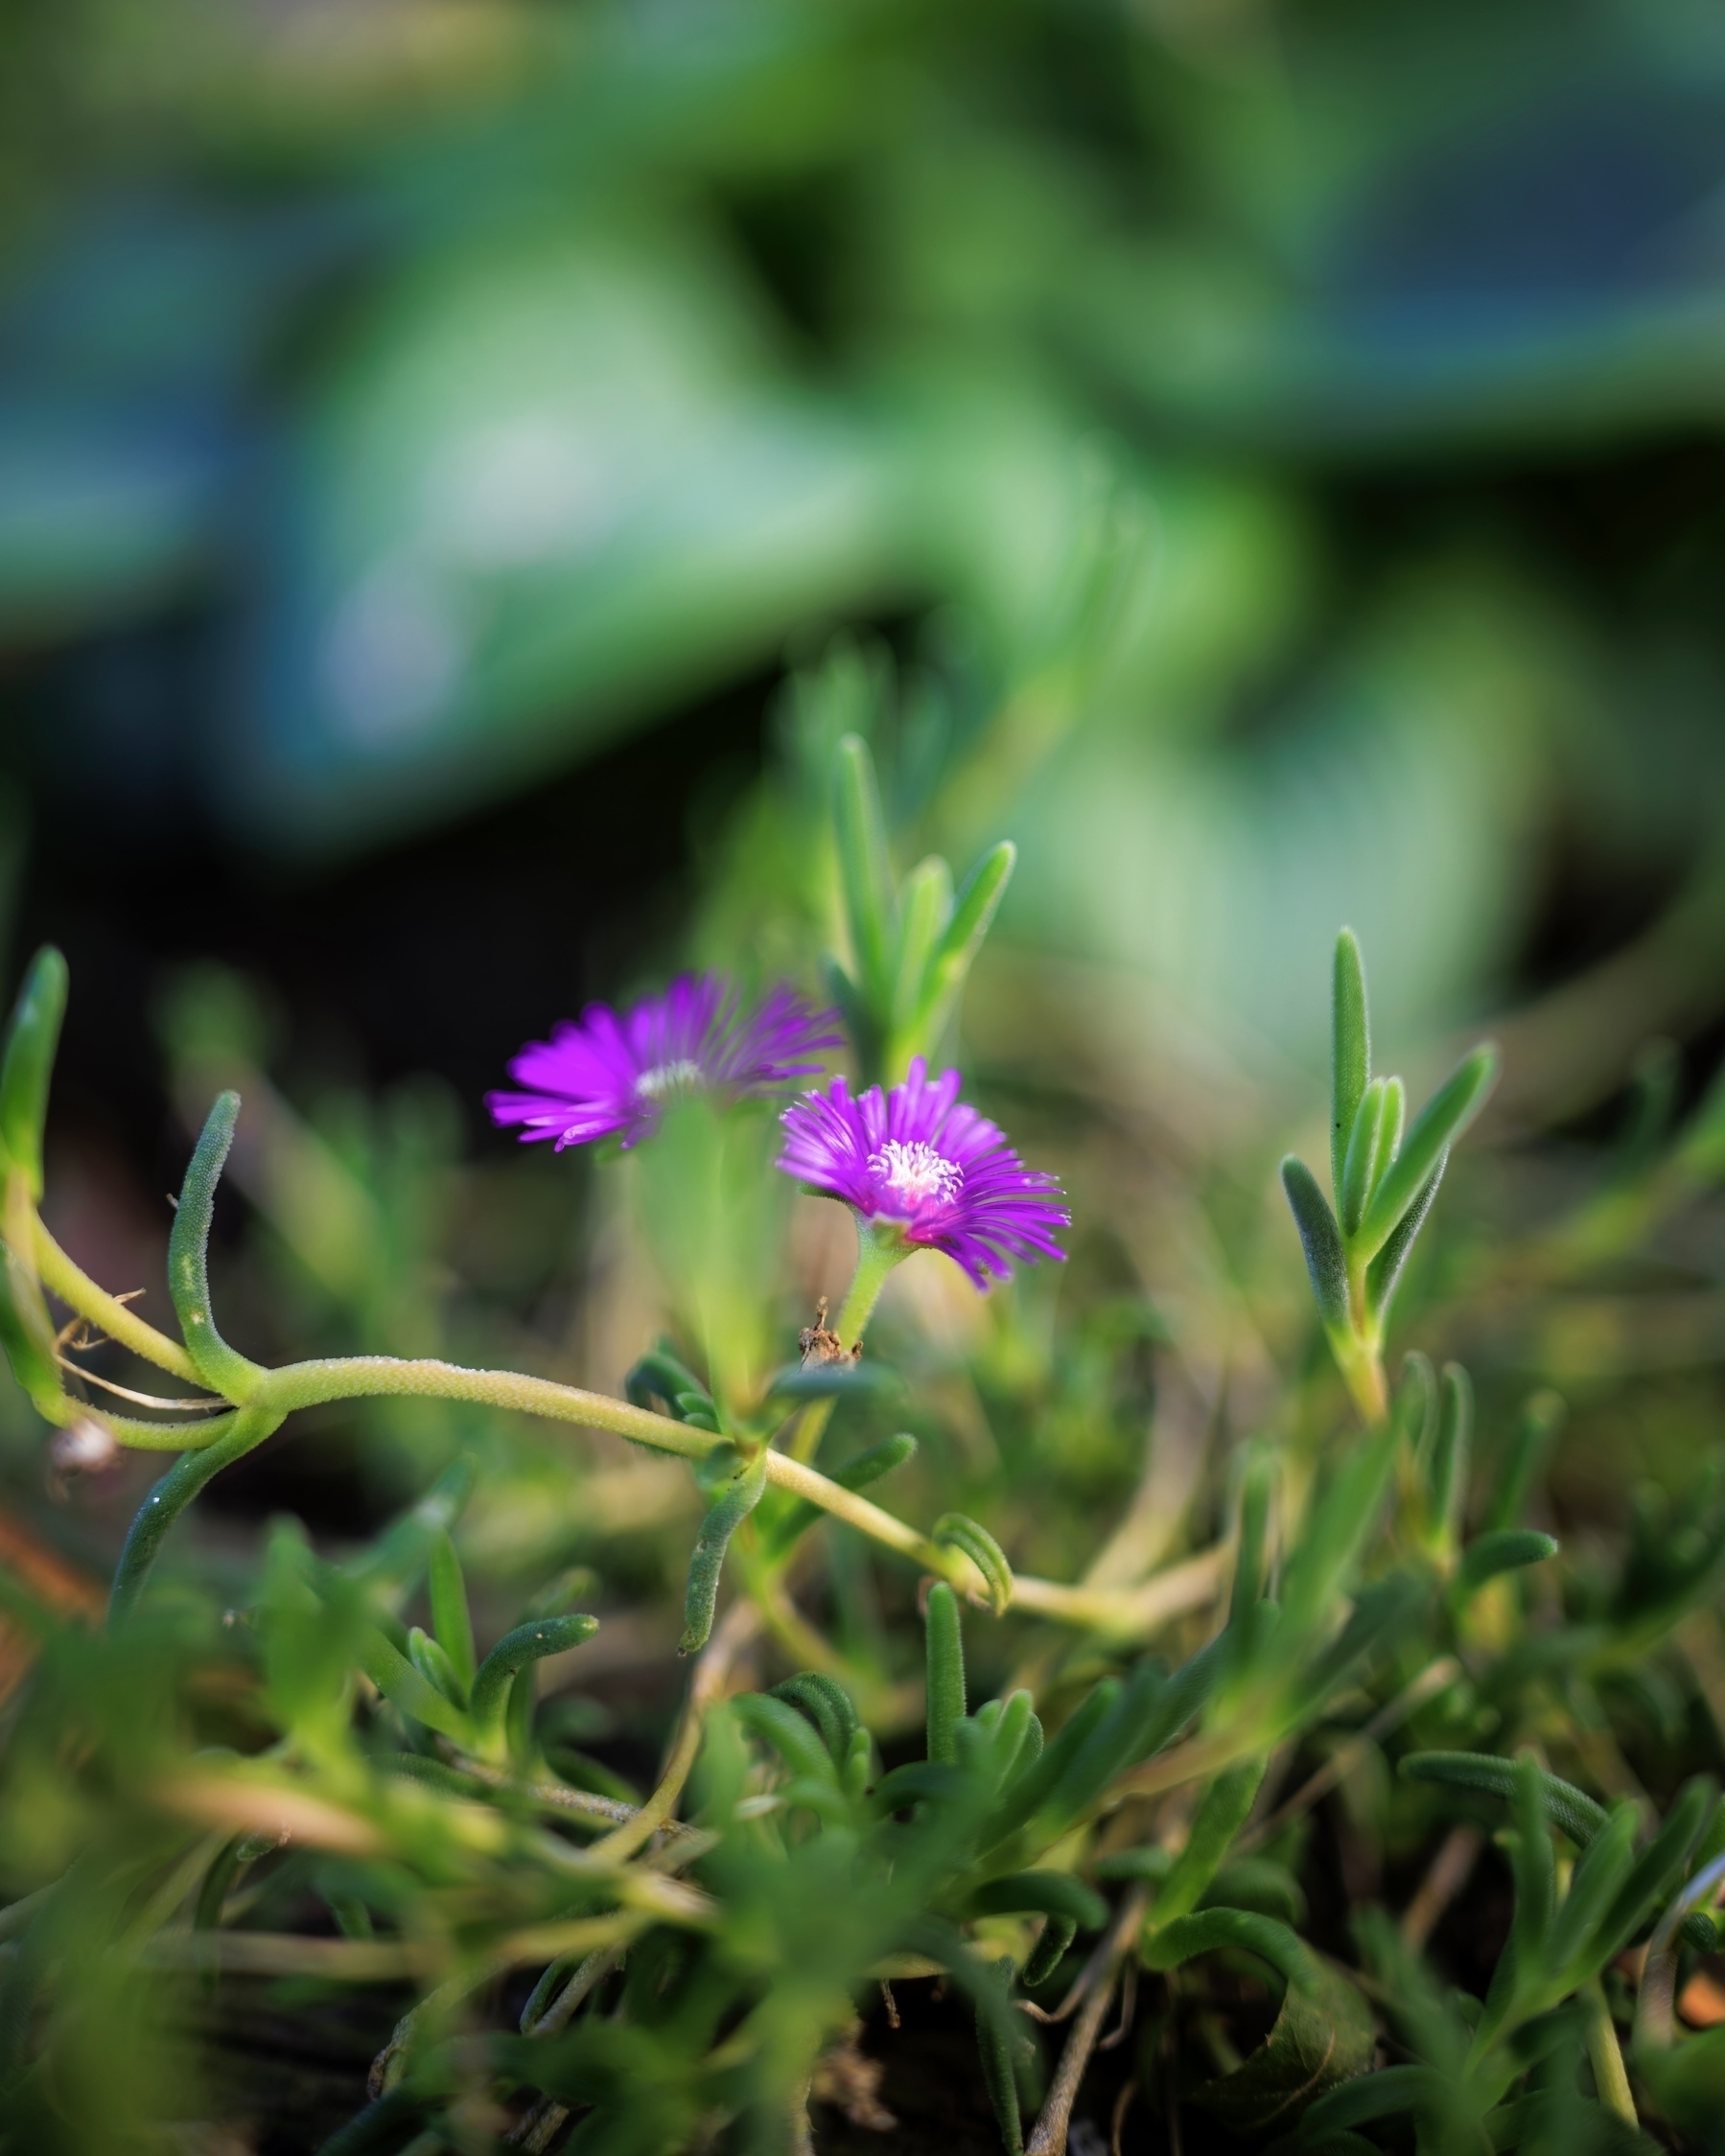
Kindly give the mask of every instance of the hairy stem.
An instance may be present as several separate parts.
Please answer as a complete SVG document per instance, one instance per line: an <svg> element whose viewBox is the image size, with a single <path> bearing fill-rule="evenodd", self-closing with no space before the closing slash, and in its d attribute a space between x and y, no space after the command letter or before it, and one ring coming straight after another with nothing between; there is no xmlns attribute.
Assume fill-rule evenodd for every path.
<svg viewBox="0 0 1725 2156"><path fill-rule="evenodd" d="M169 1480L188 1496L295 1410L342 1399L405 1395L459 1400L600 1429L689 1460L701 1460L728 1441L718 1435L594 1392L519 1373L469 1369L438 1359L371 1356L312 1359L260 1372L245 1418L223 1415L198 1425L154 1424L105 1414L102 1419L123 1446L185 1452ZM1021 1611L1140 1637L1172 1616L1200 1606L1214 1592L1218 1557L1208 1552L1133 1589L1092 1589L1019 1575L1014 1604ZM768 1449L766 1477L969 1594L981 1584L970 1562L791 1455ZM160 1367L198 1381L184 1352L102 1289L69 1260L38 1223L37 1257L44 1284L81 1314ZM846 1311L871 1310L890 1264L869 1282L853 1283Z"/></svg>
<svg viewBox="0 0 1725 2156"><path fill-rule="evenodd" d="M126 1304L98 1286L75 1263L37 1218L35 1224L34 1265L44 1287L102 1330L108 1337L178 1378L194 1383L201 1382L184 1348L147 1323Z"/></svg>

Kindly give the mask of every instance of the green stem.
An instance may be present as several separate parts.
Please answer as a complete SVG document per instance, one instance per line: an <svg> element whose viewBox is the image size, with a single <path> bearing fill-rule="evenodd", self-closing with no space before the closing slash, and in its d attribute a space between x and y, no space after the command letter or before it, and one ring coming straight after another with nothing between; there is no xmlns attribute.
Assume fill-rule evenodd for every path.
<svg viewBox="0 0 1725 2156"><path fill-rule="evenodd" d="M197 1495L216 1474L265 1440L280 1424L284 1416L254 1406L237 1413L214 1442L185 1453L153 1487L135 1518L115 1570L107 1620L110 1631L118 1629L133 1610L169 1528Z"/></svg>
<svg viewBox="0 0 1725 2156"><path fill-rule="evenodd" d="M246 1409L197 1425L152 1424L104 1414L103 1421L128 1448L185 1449L179 1462L156 1487L132 1530L116 1577L114 1611L130 1608L168 1525L211 1477L266 1437L291 1411L338 1400L380 1396L428 1397L468 1402L607 1431L662 1451L699 1461L729 1441L720 1436L596 1393L517 1373L475 1370L432 1358L406 1359L376 1356L309 1360L261 1372ZM1015 1607L1063 1622L1139 1637L1214 1595L1216 1553L1210 1553L1139 1588L1117 1590L1075 1587L1019 1574L1014 1588ZM975 1577L969 1562L786 1452L766 1451L767 1479L778 1488L809 1501L918 1565L968 1590ZM184 1351L138 1319L68 1260L38 1224L36 1253L43 1281L57 1296L128 1347L178 1376L197 1378ZM891 1268L905 1252L874 1244L860 1259L839 1323L851 1338L859 1337Z"/></svg>
<svg viewBox="0 0 1725 2156"><path fill-rule="evenodd" d="M1581 1993L1587 2046L1600 2102L1634 2130L1640 2127L1633 2097L1613 2020L1599 1980L1595 1979Z"/></svg>
<svg viewBox="0 0 1725 2156"><path fill-rule="evenodd" d="M858 1260L837 1320L836 1332L841 1344L848 1349L859 1346L884 1286L895 1266L911 1252L896 1225L880 1231L858 1218ZM812 1403L786 1448L793 1458L806 1463L815 1456L833 1410L835 1400L831 1396Z"/></svg>
<svg viewBox="0 0 1725 2156"><path fill-rule="evenodd" d="M37 1218L35 1223L34 1263L44 1287L99 1328L109 1337L182 1379L198 1383L198 1374L182 1347L149 1325L127 1305L102 1288L70 1259Z"/></svg>

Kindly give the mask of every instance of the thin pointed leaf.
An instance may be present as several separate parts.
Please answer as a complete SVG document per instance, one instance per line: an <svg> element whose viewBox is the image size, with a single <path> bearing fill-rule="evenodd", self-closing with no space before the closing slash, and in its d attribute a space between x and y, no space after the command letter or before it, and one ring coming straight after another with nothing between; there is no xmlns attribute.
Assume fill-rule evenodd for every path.
<svg viewBox="0 0 1725 2156"><path fill-rule="evenodd" d="M1432 1750L1412 1754L1401 1760L1398 1771L1404 1778L1507 1797L1512 1797L1517 1787L1517 1762L1497 1755ZM1550 1820L1580 1846L1587 1846L1607 1823L1608 1815L1598 1803L1572 1784L1547 1773L1543 1782L1543 1801Z"/></svg>
<svg viewBox="0 0 1725 2156"><path fill-rule="evenodd" d="M1003 1616L1013 1597L1014 1580L1011 1565L994 1539L977 1522L961 1514L948 1513L936 1521L930 1539L939 1546L952 1547L962 1552L982 1575L989 1593L991 1614Z"/></svg>
<svg viewBox="0 0 1725 2156"><path fill-rule="evenodd" d="M1559 1546L1554 1538L1535 1530L1504 1529L1484 1533L1466 1548L1457 1576L1459 1588L1464 1595L1474 1593L1489 1580L1504 1573L1546 1561L1556 1554Z"/></svg>
<svg viewBox="0 0 1725 2156"><path fill-rule="evenodd" d="M1049 1916L1023 1967L1021 1981L1026 1990L1035 1990L1052 1978L1071 1946L1078 1931L1077 1923L1070 1917Z"/></svg>
<svg viewBox="0 0 1725 2156"><path fill-rule="evenodd" d="M1345 927L1339 935L1334 954L1332 1000L1332 1189L1340 1195L1342 1185L1346 1156L1361 1101L1370 1078L1369 1023L1363 960L1354 933Z"/></svg>
<svg viewBox="0 0 1725 2156"><path fill-rule="evenodd" d="M957 894L948 923L927 973L925 1000L918 1015L919 1032L932 1044L937 1040L991 927L1015 866L1016 850L1011 842L1002 841L980 859Z"/></svg>
<svg viewBox="0 0 1725 2156"><path fill-rule="evenodd" d="M1367 1086L1359 1104L1346 1149L1339 1189L1339 1214L1344 1236L1352 1237L1358 1230L1368 1200L1388 1162L1386 1139L1387 1090L1384 1079L1374 1079Z"/></svg>
<svg viewBox="0 0 1725 2156"><path fill-rule="evenodd" d="M682 1656L701 1650L711 1635L724 1559L733 1534L758 1502L766 1487L766 1457L764 1449L751 1460L740 1461L728 1481L722 1484L702 1523L691 1556L686 1594L685 1626L678 1651ZM711 1471L716 1463L711 1459L707 1464Z"/></svg>
<svg viewBox="0 0 1725 2156"><path fill-rule="evenodd" d="M1036 1913L1071 1918L1079 1930L1099 1931L1107 1921L1107 1905L1098 1893L1070 1873L1049 1869L1033 1869L999 1877L976 1889L969 1900L967 1915Z"/></svg>
<svg viewBox="0 0 1725 2156"><path fill-rule="evenodd" d="M889 1023L896 1037L911 1032L927 1001L929 972L952 916L953 897L951 872L944 859L933 854L915 866L903 881L898 897L899 919ZM915 1041L912 1049L926 1051L926 1042Z"/></svg>
<svg viewBox="0 0 1725 2156"><path fill-rule="evenodd" d="M1006 2156L1023 2156L1022 2121L1016 2080L1016 2063L1014 2052L1016 2034L1006 2012L989 2013L979 2004L976 2019L976 2035L985 2084L999 2128ZM1013 1970L1011 1959L1002 1960L995 1975L1003 2007Z"/></svg>
<svg viewBox="0 0 1725 2156"><path fill-rule="evenodd" d="M1412 1125L1397 1158L1376 1189L1356 1239L1364 1255L1369 1257L1381 1250L1402 1218L1415 1203L1440 1159L1476 1117L1496 1077L1498 1059L1495 1048L1487 1044L1473 1052L1439 1089Z"/></svg>
<svg viewBox="0 0 1725 2156"><path fill-rule="evenodd" d="M1406 1086L1400 1077L1392 1076L1385 1079L1385 1107L1382 1136L1372 1186L1374 1194L1384 1175L1400 1151L1406 1130L1407 1105Z"/></svg>
<svg viewBox="0 0 1725 2156"><path fill-rule="evenodd" d="M214 1475L268 1438L284 1418L253 1408L238 1411L221 1436L198 1449L184 1452L172 1469L153 1485L135 1516L113 1575L107 1617L110 1632L124 1623L137 1602L169 1528Z"/></svg>
<svg viewBox="0 0 1725 2156"><path fill-rule="evenodd" d="M1152 1917L1156 1929L1192 1912L1216 1874L1250 1811L1266 1771L1268 1756L1261 1756L1218 1774L1205 1792L1184 1846L1157 1894Z"/></svg>
<svg viewBox="0 0 1725 2156"><path fill-rule="evenodd" d="M433 1635L455 1674L463 1693L470 1692L478 1669L467 1594L459 1559L447 1530L440 1530L432 1536L429 1552L429 1595Z"/></svg>
<svg viewBox="0 0 1725 2156"><path fill-rule="evenodd" d="M767 1696L787 1704L804 1716L818 1730L837 1769L842 1769L851 1754L851 1741L859 1727L855 1707L844 1688L830 1676L806 1670L774 1686Z"/></svg>
<svg viewBox="0 0 1725 2156"><path fill-rule="evenodd" d="M416 1671L452 1704L458 1708L466 1706L467 1689L461 1681L451 1658L435 1638L415 1625L408 1633L408 1658Z"/></svg>
<svg viewBox="0 0 1725 2156"><path fill-rule="evenodd" d="M42 1144L51 1078L68 990L68 968L59 950L49 944L36 951L14 1006L0 1064L0 1154L24 1175L32 1201L39 1201L43 1194Z"/></svg>
<svg viewBox="0 0 1725 2156"><path fill-rule="evenodd" d="M1518 1758L1512 1803L1517 1831L1511 1857L1517 1891L1510 1941L1519 1975L1524 1979L1537 1971L1542 1963L1552 1919L1555 1894L1555 1864L1545 1795L1545 1776L1530 1752Z"/></svg>
<svg viewBox="0 0 1725 2156"><path fill-rule="evenodd" d="M956 1593L946 1582L937 1582L928 1591L925 1614L927 1677L926 1681L927 1759L932 1762L950 1765L957 1759L956 1726L966 1712L966 1684L961 1615Z"/></svg>
<svg viewBox="0 0 1725 2156"><path fill-rule="evenodd" d="M1429 1357L1419 1350L1410 1350L1404 1358L1394 1403L1395 1417L1417 1460L1432 1443L1437 1420L1437 1380Z"/></svg>
<svg viewBox="0 0 1725 2156"><path fill-rule="evenodd" d="M517 1627L498 1641L478 1668L472 1689L472 1709L475 1722L484 1730L494 1730L501 1725L510 1691L519 1676L533 1662L578 1647L596 1633L599 1621L592 1615L576 1612L562 1616L540 1618Z"/></svg>
<svg viewBox="0 0 1725 2156"><path fill-rule="evenodd" d="M1311 1172L1297 1157L1290 1154L1281 1165L1282 1181L1303 1247L1315 1299L1324 1325L1334 1331L1346 1329L1349 1311L1347 1269L1340 1234L1329 1206Z"/></svg>
<svg viewBox="0 0 1725 2156"><path fill-rule="evenodd" d="M1552 1970L1568 1976L1587 1950L1628 1878L1635 1863L1636 1812L1633 1805L1625 1803L1618 1807L1576 1863L1567 1893L1554 1920L1550 1940L1550 1959Z"/></svg>
<svg viewBox="0 0 1725 2156"><path fill-rule="evenodd" d="M1367 1268L1365 1297L1368 1316L1381 1327L1387 1318L1405 1264L1431 1208L1447 1166L1448 1151L1441 1153L1429 1178Z"/></svg>
<svg viewBox="0 0 1725 2156"><path fill-rule="evenodd" d="M781 1698L758 1694L742 1694L730 1703L740 1723L776 1750L791 1773L822 1785L836 1786L837 1766L826 1742L806 1715Z"/></svg>
<svg viewBox="0 0 1725 2156"><path fill-rule="evenodd" d="M1276 1454L1266 1445L1254 1445L1248 1452L1241 1481L1234 1575L1230 1597L1230 1621L1236 1620L1261 1600L1266 1590L1270 1512L1280 1475L1280 1465Z"/></svg>
<svg viewBox="0 0 1725 2156"><path fill-rule="evenodd" d="M1679 1794L1658 1834L1643 1851L1601 1923L1595 1942L1599 1961L1607 1960L1627 1943L1655 1908L1669 1894L1682 1876L1713 1816L1718 1797L1717 1785L1707 1775L1693 1777Z"/></svg>
<svg viewBox="0 0 1725 2156"><path fill-rule="evenodd" d="M211 1303L207 1260L216 1188L233 1140L241 1103L238 1093L228 1089L215 1101L187 1169L170 1236L168 1282L188 1355L201 1379L213 1389L243 1404L265 1373L226 1344L216 1326Z"/></svg>
<svg viewBox="0 0 1725 2156"><path fill-rule="evenodd" d="M6 1174L0 1189L0 1217L4 1226L4 1250L0 1254L0 1344L14 1377L45 1422L64 1426L83 1411L67 1398L58 1363L55 1331L42 1291L28 1260L34 1229L34 1215L25 1175L15 1169Z"/></svg>

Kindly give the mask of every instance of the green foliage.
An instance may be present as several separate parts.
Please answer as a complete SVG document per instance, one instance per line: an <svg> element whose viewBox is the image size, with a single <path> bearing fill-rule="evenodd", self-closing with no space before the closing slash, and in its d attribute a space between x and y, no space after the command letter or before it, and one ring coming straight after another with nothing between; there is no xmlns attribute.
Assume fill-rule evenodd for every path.
<svg viewBox="0 0 1725 2156"><path fill-rule="evenodd" d="M937 1055L975 957L994 917L1014 867L1015 848L1004 841L981 856L956 893L947 862L933 854L895 882L873 755L861 734L846 733L837 744L834 822L839 875L851 956L851 969L829 960L824 976L847 1025L865 1079L897 1083L914 1058Z"/></svg>
<svg viewBox="0 0 1725 2156"><path fill-rule="evenodd" d="M1291 1154L1282 1164L1282 1180L1306 1258L1315 1301L1339 1365L1367 1419L1381 1417L1386 1402L1382 1361L1386 1325L1401 1274L1444 1174L1451 1148L1474 1120L1496 1079L1498 1053L1488 1045L1471 1053L1425 1105L1404 1136L1405 1094L1401 1079L1372 1078L1365 976L1358 940L1346 928L1337 939L1333 976L1331 1120L1332 1206L1304 1164Z"/></svg>
<svg viewBox="0 0 1725 2156"><path fill-rule="evenodd" d="M1058 1291L1034 1273L998 1292L967 1333L907 1290L857 1359L807 1318L760 1104L684 1101L621 1171L624 1224L663 1302L619 1399L437 1353L456 1325L397 1239L387 1147L324 1150L253 1068L262 1122L233 1170L274 1238L248 1279L317 1281L325 1347L362 1348L357 1311L390 1314L412 1352L251 1361L223 1343L212 1309L209 1229L239 1106L224 1089L196 1146L169 1242L175 1342L78 1273L35 1210L54 967L27 993L7 1115L10 1355L46 1419L181 1454L145 1499L116 1565L105 1630L53 1594L54 1568L0 1576L5 1622L28 1662L0 1765L0 2144L24 2156L158 2146L164 2121L214 2116L204 2059L236 1987L272 1980L284 2013L401 1991L330 2147L534 2146L629 2156L795 2148L890 2038L876 2003L943 1982L975 2026L968 2100L1012 2155L1056 2145L1118 1998L1159 2115L1290 2150L1554 2148L1716 2145L1717 2046L1681 2025L1677 1990L1713 1947L1725 1829L1706 1651L1725 1577L1725 1469L1702 1460L1678 1498L1643 1492L1619 1540L1548 1532L1563 1408L1549 1387L1409 1353L1392 1394L1382 1357L1389 1293L1494 1066L1476 1052L1407 1128L1400 1082L1373 1076L1360 948L1336 946L1330 1198L1295 1158L1282 1169L1328 1345L1362 1414L1350 1419L1287 1323L1286 1268L1249 1244L1257 1184L1215 1201L1229 1285L1216 1338L1252 1337L1249 1428L1193 1385L1200 1459L1170 1498L1192 1318L1154 1307L1122 1253L1080 1239ZM861 1076L890 1077L942 1045L1011 861L996 849L959 892L937 855L895 881L890 820L862 734L879 682L830 663L830 847L849 954L837 981ZM410 1501L366 1544L332 1552L278 1521L254 1568L198 1547L193 1498L302 1409L438 1402ZM601 1756L619 1693L588 1680L599 1655L664 1659L679 1579L688 1680L671 1729L635 1726L664 1765L646 1797ZM126 1380L202 1381L220 1409L197 1426L125 1418L95 1397L115 1354L51 1318L50 1294L130 1351ZM1473 1926L1460 1971L1416 1945L1460 1852L1508 1885L1507 1926ZM1433 1349L1487 1336L1480 1311L1510 1290L1456 1260L1468 1323L1434 1299L1420 1318ZM524 1560L511 1535L565 1487L597 1573L558 1546ZM1650 1108L1623 1172L1643 1188L1696 1144ZM897 1250L865 1233L842 1325L857 1345ZM260 1054L233 1014L204 1009L188 1065ZM345 1230L295 1214L282 1161L318 1164ZM532 1483L499 1426L528 1414L564 1449ZM434 1151L394 1184L403 1211L431 1219ZM610 1472L647 1527L594 1526ZM1545 1231L1518 1266L1573 1264L1574 1242ZM1101 1465L1087 1485L1061 1449L1076 1432ZM1340 1905L1330 1845L1366 1881ZM1415 1879L1398 1922L1373 1883Z"/></svg>

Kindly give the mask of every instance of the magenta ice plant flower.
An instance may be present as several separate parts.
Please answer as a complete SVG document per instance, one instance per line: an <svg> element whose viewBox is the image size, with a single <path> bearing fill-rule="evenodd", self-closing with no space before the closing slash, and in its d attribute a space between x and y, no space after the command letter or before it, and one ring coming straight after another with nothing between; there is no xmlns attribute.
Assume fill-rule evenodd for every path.
<svg viewBox="0 0 1725 2156"><path fill-rule="evenodd" d="M1064 1257L1053 1231L1070 1224L1063 1193L1054 1176L1027 1169L996 1125L958 1100L961 1078L954 1070L930 1082L922 1057L913 1060L905 1082L884 1094L877 1085L852 1099L842 1077L790 1104L782 1118L787 1137L778 1166L811 1189L850 1204L866 1235L896 1234L904 1250L925 1247L945 1251L982 1289L1010 1275L1014 1263Z"/></svg>
<svg viewBox="0 0 1725 2156"><path fill-rule="evenodd" d="M494 1090L485 1100L497 1124L520 1127L522 1142L551 1141L557 1149L616 1136L626 1149L651 1134L669 1101L701 1092L751 1096L815 1074L822 1068L824 1051L840 1045L843 1037L834 1013L815 1010L789 986L778 986L746 1017L730 985L717 975L681 975L662 994L641 998L620 1013L604 1004L590 1004L576 1022L557 1025L548 1042L528 1043L507 1067L520 1091Z"/></svg>

